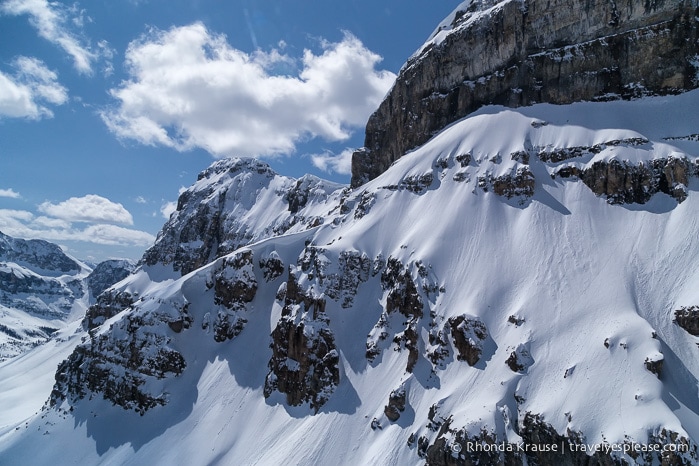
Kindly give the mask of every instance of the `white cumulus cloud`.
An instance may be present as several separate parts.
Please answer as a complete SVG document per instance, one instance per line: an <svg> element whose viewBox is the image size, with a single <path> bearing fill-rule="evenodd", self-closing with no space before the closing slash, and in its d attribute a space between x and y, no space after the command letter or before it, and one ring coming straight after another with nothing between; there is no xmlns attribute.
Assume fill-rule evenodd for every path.
<svg viewBox="0 0 699 466"><path fill-rule="evenodd" d="M13 16L28 15L30 23L41 37L53 43L61 48L72 58L75 68L80 72L86 74L92 74L92 62L99 57L76 35L71 30L71 25L81 27L84 12L74 6L70 8L58 2L50 2L46 0L6 0L0 4L0 13Z"/></svg>
<svg viewBox="0 0 699 466"><path fill-rule="evenodd" d="M336 155L329 153L311 155L311 159L314 166L323 171L347 175L351 174L351 162L353 151L352 149L344 149L341 153Z"/></svg>
<svg viewBox="0 0 699 466"><path fill-rule="evenodd" d="M116 203L98 195L91 194L81 197L73 197L65 201L54 204L46 201L38 206L39 211L52 217L73 222L106 223L129 225L133 225L133 219L131 214L124 208L122 204Z"/></svg>
<svg viewBox="0 0 699 466"><path fill-rule="evenodd" d="M375 69L382 58L367 49L358 39L347 33L340 43L324 42L319 56L306 49L300 61L277 50L248 54L230 46L223 35L211 34L201 22L164 31L156 30L130 44L126 52L126 65L130 78L109 93L117 100L115 106L102 112L102 118L112 132L120 138L132 139L147 145L162 145L183 151L198 147L216 155L270 155L292 152L299 140L315 137L336 141L347 139L355 128L362 126L395 80L394 73ZM274 69L296 69L295 75L274 73Z"/></svg>
<svg viewBox="0 0 699 466"><path fill-rule="evenodd" d="M68 100L67 90L58 82L57 74L46 67L42 61L34 58L20 56L14 60L12 64L16 72L12 75L6 74L0 71L0 117L39 119L43 117L52 117L53 113L45 104L62 105Z"/></svg>
<svg viewBox="0 0 699 466"><path fill-rule="evenodd" d="M0 197L14 198L16 199L21 197L19 193L14 191L11 187L7 189L0 189Z"/></svg>
<svg viewBox="0 0 699 466"><path fill-rule="evenodd" d="M177 202L172 201L174 202L167 202L162 205L160 211L163 218L168 219L169 219L171 214L176 211L177 206Z"/></svg>
<svg viewBox="0 0 699 466"><path fill-rule="evenodd" d="M11 236L23 238L34 238L52 241L76 241L104 245L131 246L146 247L152 245L155 240L154 236L146 232L110 224L93 224L83 227L79 227L64 219L42 216L36 216L28 211L0 209L0 231Z"/></svg>

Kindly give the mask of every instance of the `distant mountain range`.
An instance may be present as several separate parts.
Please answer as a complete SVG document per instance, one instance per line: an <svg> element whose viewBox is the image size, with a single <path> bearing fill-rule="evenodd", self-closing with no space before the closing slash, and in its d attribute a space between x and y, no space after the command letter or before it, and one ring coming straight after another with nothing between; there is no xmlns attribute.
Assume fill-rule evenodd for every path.
<svg viewBox="0 0 699 466"><path fill-rule="evenodd" d="M129 260L111 260L98 264L94 270L84 263L65 254L58 245L41 240L24 240L11 237L0 233L0 361L16 356L46 341L53 334L72 320L81 319L90 303L107 287L126 277L136 265Z"/></svg>

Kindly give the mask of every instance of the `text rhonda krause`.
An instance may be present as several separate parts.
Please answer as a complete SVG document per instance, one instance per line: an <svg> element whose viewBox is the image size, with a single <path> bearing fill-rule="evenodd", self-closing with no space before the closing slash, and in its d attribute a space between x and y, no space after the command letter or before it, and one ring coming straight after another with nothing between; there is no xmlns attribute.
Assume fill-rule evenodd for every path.
<svg viewBox="0 0 699 466"><path fill-rule="evenodd" d="M595 453L599 452L606 453L620 453L627 454L632 453L661 452L675 452L684 453L689 452L690 448L689 444L650 444L628 443L611 444L607 443L596 444L576 443L565 442L545 444L513 443L505 442L495 443L465 442L462 447L458 444L452 445L452 450L456 451L460 451L465 448L465 452L521 452L525 453L529 452L533 453L538 452L563 452L567 451L576 452Z"/></svg>

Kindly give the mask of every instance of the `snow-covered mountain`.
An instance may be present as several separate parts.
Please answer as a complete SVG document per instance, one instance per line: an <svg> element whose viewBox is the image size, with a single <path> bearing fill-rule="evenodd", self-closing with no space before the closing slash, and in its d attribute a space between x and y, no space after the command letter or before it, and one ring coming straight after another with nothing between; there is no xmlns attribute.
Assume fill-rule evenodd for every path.
<svg viewBox="0 0 699 466"><path fill-rule="evenodd" d="M286 234L266 236L262 227L248 229L257 240L180 277L161 263L142 266L88 311L89 337L59 366L49 409L2 437L0 457L45 464L54 460L51 445L72 444L64 460L84 463L232 463L451 464L479 458L489 464L506 453L468 453L469 441L518 444L635 445L689 450L680 454L598 452L598 460L650 464L652 457L665 459L667 465L696 462L697 390L696 338L688 330L697 318L694 261L697 256L697 142L690 137L699 117L689 110L699 105L699 91L676 96L647 98L630 102L580 103L565 107L543 104L514 110L490 106L451 126L359 190L332 193L312 208L323 213L321 224L299 224ZM236 176L255 177L263 163L233 158L215 163L184 196L222 186L221 173L240 198L259 198L258 184L234 187ZM514 463L560 464L584 460L584 450L562 453L507 453ZM194 215L167 224L159 237L174 237L210 217ZM276 219L290 210L277 196L264 212ZM46 446L42 453L28 448L37 441ZM188 210L182 202L174 220Z"/></svg>
<svg viewBox="0 0 699 466"><path fill-rule="evenodd" d="M44 342L55 332L64 326L65 322L83 315L88 304L84 281L91 271L89 267L77 260L66 255L59 246L42 240L24 240L11 237L0 233L0 361L17 355Z"/></svg>
<svg viewBox="0 0 699 466"><path fill-rule="evenodd" d="M176 210L132 274L102 293L68 335L0 366L0 431L0 461L25 464L147 464L339 464L520 465L699 464L699 361L699 273L694 265L699 255L699 111L699 89L678 94L560 105L546 103L510 108L488 104L452 122L354 190L309 177L295 180L278 175L260 160L231 158L214 163L180 198ZM472 14L512 2L464 2ZM35 374L34 391L20 396L21 386ZM53 381L44 375L49 366L59 366ZM457 11L445 24L467 17ZM484 22L500 16L483 13Z"/></svg>
<svg viewBox="0 0 699 466"><path fill-rule="evenodd" d="M44 343L60 329L75 320L82 320L89 305L95 302L97 296L108 287L124 278L135 269L135 263L129 260L107 260L96 265L94 270L86 264L65 254L58 245L42 240L25 240L8 236L0 233L0 361L14 357Z"/></svg>

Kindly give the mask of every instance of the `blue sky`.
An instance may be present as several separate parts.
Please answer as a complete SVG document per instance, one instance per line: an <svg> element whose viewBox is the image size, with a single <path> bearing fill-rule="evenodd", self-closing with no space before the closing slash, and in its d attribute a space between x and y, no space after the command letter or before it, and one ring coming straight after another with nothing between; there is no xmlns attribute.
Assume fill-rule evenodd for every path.
<svg viewBox="0 0 699 466"><path fill-rule="evenodd" d="M61 244L75 257L96 261L111 257L138 257L152 243L180 190L194 182L197 174L219 157L240 155L261 157L281 174L297 177L307 172L347 184L350 150L363 145L364 125L408 57L425 41L437 25L460 1L421 1L233 0L99 0L75 2L36 0L0 0L0 231L13 236L45 239Z"/></svg>

